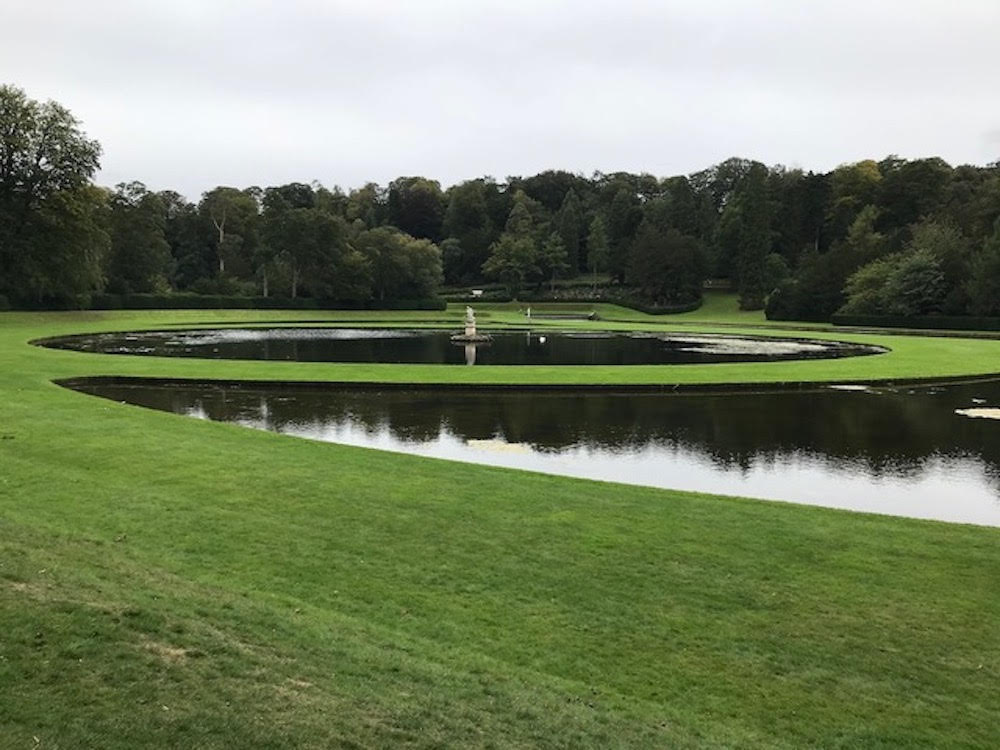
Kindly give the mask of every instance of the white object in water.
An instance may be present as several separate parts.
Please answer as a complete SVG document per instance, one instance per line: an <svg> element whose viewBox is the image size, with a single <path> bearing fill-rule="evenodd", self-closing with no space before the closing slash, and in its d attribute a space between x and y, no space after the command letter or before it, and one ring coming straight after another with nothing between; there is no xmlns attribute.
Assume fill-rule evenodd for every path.
<svg viewBox="0 0 1000 750"><path fill-rule="evenodd" d="M964 416L975 418L982 418L1000 420L1000 408L970 408L966 409L956 409L954 413Z"/></svg>

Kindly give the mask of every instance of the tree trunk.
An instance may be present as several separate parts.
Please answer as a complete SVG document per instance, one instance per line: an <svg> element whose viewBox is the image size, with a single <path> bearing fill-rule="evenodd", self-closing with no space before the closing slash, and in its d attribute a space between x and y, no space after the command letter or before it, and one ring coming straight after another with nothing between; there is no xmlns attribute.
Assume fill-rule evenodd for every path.
<svg viewBox="0 0 1000 750"><path fill-rule="evenodd" d="M262 271L262 287L263 297L266 298L269 296L268 274L265 266Z"/></svg>
<svg viewBox="0 0 1000 750"><path fill-rule="evenodd" d="M223 251L225 236L224 230L225 222L225 212L223 212L221 220L217 220L213 215L212 220L218 232L218 244L217 248L219 263L219 275L222 276L225 271L225 264L223 255Z"/></svg>
<svg viewBox="0 0 1000 750"><path fill-rule="evenodd" d="M292 271L292 275L291 296L294 300L297 296L297 292L298 282L299 273L297 267L293 266Z"/></svg>

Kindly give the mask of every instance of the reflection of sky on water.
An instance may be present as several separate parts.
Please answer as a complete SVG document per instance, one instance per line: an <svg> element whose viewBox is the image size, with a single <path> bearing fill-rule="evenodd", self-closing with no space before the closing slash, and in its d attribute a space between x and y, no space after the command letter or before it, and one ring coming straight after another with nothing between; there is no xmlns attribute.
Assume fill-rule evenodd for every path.
<svg viewBox="0 0 1000 750"><path fill-rule="evenodd" d="M273 419L268 398L260 397L255 403L245 403L227 421L305 438L416 455L592 479L674 489L779 500L875 513L1000 526L1000 498L994 472L983 458L967 453L932 453L917 461L910 457L883 456L877 461L860 457L831 456L808 450L769 450L740 458L679 439L651 439L613 447L573 444L555 448L522 441L508 442L500 432L489 438L469 438L456 434L443 418L436 437L408 438L386 420L360 420L347 409L339 419ZM183 411L189 415L209 420L209 412L200 400Z"/></svg>

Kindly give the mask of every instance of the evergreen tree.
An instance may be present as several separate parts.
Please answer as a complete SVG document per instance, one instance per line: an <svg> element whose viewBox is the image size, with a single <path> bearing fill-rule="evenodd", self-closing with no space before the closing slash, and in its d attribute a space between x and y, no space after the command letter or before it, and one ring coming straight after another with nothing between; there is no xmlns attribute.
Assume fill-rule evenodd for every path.
<svg viewBox="0 0 1000 750"><path fill-rule="evenodd" d="M601 216L597 214L592 221L589 228L587 243L587 256L588 268L593 274L593 288L596 294L597 276L600 271L606 270L610 252L606 226Z"/></svg>
<svg viewBox="0 0 1000 750"><path fill-rule="evenodd" d="M664 181L663 186L667 207L667 218L670 225L681 233L697 238L700 227L700 223L696 196L687 178L683 176L675 176Z"/></svg>
<svg viewBox="0 0 1000 750"><path fill-rule="evenodd" d="M512 297L516 298L528 280L539 272L537 261L537 250L531 238L505 232L491 248L490 256L484 264L482 270L487 277L496 279L503 283Z"/></svg>
<svg viewBox="0 0 1000 750"><path fill-rule="evenodd" d="M503 282L512 296L516 296L527 281L537 277L542 272L539 265L540 245L537 237L539 229L532 209L540 208L540 204L532 200L522 191L518 189L501 237L490 247L490 255L482 267L483 273L489 277L497 279Z"/></svg>
<svg viewBox="0 0 1000 750"><path fill-rule="evenodd" d="M771 209L767 191L767 168L756 162L749 171L743 184L736 197L738 203L741 221L740 244L737 266L740 309L748 310L763 309L768 288L766 289L765 259L770 254L772 247L771 222Z"/></svg>
<svg viewBox="0 0 1000 750"><path fill-rule="evenodd" d="M570 273L575 275L581 268L581 264L583 260L581 250L585 227L585 223L582 205L576 191L571 188L567 193L555 218L555 225L566 251L566 258Z"/></svg>
<svg viewBox="0 0 1000 750"><path fill-rule="evenodd" d="M550 289L554 290L556 277L570 269L566 248L561 236L558 232L552 232L541 248L538 257L539 264L541 272L549 277L550 283Z"/></svg>
<svg viewBox="0 0 1000 750"><path fill-rule="evenodd" d="M615 194L607 213L607 233L609 249L609 258L607 264L607 270L620 282L624 282L629 262L629 254L635 234L642 219L642 213L638 198L633 190L623 186Z"/></svg>
<svg viewBox="0 0 1000 750"><path fill-rule="evenodd" d="M470 281L480 276L482 264L488 256L493 239L493 229L486 199L486 183L482 180L471 180L452 187L447 194L447 208L444 215L443 230L451 243L445 257L445 273L450 283L457 283L461 280ZM442 252L446 248L442 242Z"/></svg>

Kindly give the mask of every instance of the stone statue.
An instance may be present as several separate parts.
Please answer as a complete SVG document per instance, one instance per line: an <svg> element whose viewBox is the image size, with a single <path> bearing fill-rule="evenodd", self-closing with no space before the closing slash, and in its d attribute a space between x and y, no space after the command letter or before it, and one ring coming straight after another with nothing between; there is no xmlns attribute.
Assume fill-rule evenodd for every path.
<svg viewBox="0 0 1000 750"><path fill-rule="evenodd" d="M491 335L477 333L476 326L475 314L471 306L467 306L465 313L465 322L464 333L451 336L451 340L456 343L485 343L491 340Z"/></svg>
<svg viewBox="0 0 1000 750"><path fill-rule="evenodd" d="M476 330L475 315L471 306L466 306L465 331L465 336L473 339L476 335Z"/></svg>

